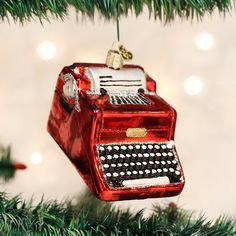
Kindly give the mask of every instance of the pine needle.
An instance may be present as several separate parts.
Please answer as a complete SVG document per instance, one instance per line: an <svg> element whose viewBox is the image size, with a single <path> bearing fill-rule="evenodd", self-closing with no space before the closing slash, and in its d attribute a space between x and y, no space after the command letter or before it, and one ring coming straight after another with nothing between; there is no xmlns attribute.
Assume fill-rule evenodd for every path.
<svg viewBox="0 0 236 236"><path fill-rule="evenodd" d="M9 146L5 148L1 146L0 147L0 179L3 179L4 182L8 182L10 179L14 178L15 174L15 170L16 171L13 165L11 157L11 147Z"/></svg>
<svg viewBox="0 0 236 236"><path fill-rule="evenodd" d="M0 0L0 21L9 21L10 17L16 22L24 23L24 22L36 19L49 21L52 18L56 18L62 21L69 13L69 9L74 8L77 13L89 18L93 19L96 12L101 16L107 20L114 20L118 16L127 16L130 12L136 16L138 16L146 9L148 9L150 17L152 16L156 19L158 19L164 23L172 21L177 17L188 19L192 19L194 18L201 19L204 15L211 14L217 9L221 13L224 15L233 9L234 5L234 0L216 0L218 1L210 0L39 0Z"/></svg>
<svg viewBox="0 0 236 236"><path fill-rule="evenodd" d="M202 235L213 236L236 236L236 222L225 217L221 217L217 220L213 222L208 220L203 216L195 217L193 213L176 207L168 206L166 207L154 206L152 215L147 218L143 218L143 210L134 214L127 210L123 210L115 209L111 203L103 202L94 198L92 194L87 192L78 199L78 204L72 206L70 202L59 203L55 201L46 201L42 199L36 206L33 206L33 201L26 202L19 196L11 198L4 193L0 193L0 229L1 235L20 236L100 236L105 236L109 235L114 236L135 236L133 235L142 236L198 236Z"/></svg>

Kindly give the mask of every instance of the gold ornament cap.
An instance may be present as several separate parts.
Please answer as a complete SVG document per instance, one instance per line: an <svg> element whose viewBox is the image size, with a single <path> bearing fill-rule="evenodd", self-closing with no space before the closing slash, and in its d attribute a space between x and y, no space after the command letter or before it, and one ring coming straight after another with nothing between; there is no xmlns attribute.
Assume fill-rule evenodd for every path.
<svg viewBox="0 0 236 236"><path fill-rule="evenodd" d="M106 62L107 67L118 70L123 68L124 60L131 60L133 57L132 53L125 48L122 44L121 42L114 41L112 45L112 49L109 50L107 55Z"/></svg>
<svg viewBox="0 0 236 236"><path fill-rule="evenodd" d="M112 49L108 51L106 59L106 65L110 68L115 69L117 70L122 69L124 61L123 57L122 56L119 51L115 50L112 50Z"/></svg>

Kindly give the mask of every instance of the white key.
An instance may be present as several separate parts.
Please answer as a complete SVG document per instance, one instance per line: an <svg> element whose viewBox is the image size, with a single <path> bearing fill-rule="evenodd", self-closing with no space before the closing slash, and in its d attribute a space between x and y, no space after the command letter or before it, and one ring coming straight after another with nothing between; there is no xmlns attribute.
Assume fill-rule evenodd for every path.
<svg viewBox="0 0 236 236"><path fill-rule="evenodd" d="M163 168L163 172L167 173L168 171L168 169L167 168Z"/></svg>
<svg viewBox="0 0 236 236"><path fill-rule="evenodd" d="M166 157L167 155L168 154L164 152L163 151L162 156Z"/></svg>
<svg viewBox="0 0 236 236"><path fill-rule="evenodd" d="M145 172L147 174L151 173L150 172L150 170L146 169Z"/></svg>
<svg viewBox="0 0 236 236"><path fill-rule="evenodd" d="M130 145L127 147L131 150L134 148L132 147L134 146Z"/></svg>
<svg viewBox="0 0 236 236"><path fill-rule="evenodd" d="M124 145L122 145L121 148L122 150L126 150L128 148Z"/></svg>
<svg viewBox="0 0 236 236"><path fill-rule="evenodd" d="M118 151L119 150L119 146L115 145L113 148Z"/></svg>
<svg viewBox="0 0 236 236"><path fill-rule="evenodd" d="M155 145L153 146L157 149L160 149L160 146L159 145Z"/></svg>
<svg viewBox="0 0 236 236"><path fill-rule="evenodd" d="M133 162L130 163L131 166L135 166L135 163Z"/></svg>
<svg viewBox="0 0 236 236"><path fill-rule="evenodd" d="M99 149L100 151L104 151L106 149L102 146L100 146Z"/></svg>
<svg viewBox="0 0 236 236"><path fill-rule="evenodd" d="M118 173L114 172L113 175L114 177L118 177L120 175Z"/></svg>
<svg viewBox="0 0 236 236"><path fill-rule="evenodd" d="M142 149L145 150L146 150L147 146L146 145L142 145Z"/></svg>
<svg viewBox="0 0 236 236"><path fill-rule="evenodd" d="M172 161L173 164L177 164L177 161L175 160Z"/></svg>
<svg viewBox="0 0 236 236"><path fill-rule="evenodd" d="M112 149L112 147L111 146L107 146L107 150L111 151Z"/></svg>
<svg viewBox="0 0 236 236"><path fill-rule="evenodd" d="M131 156L131 155L127 153L126 156L126 157L130 158Z"/></svg>
<svg viewBox="0 0 236 236"><path fill-rule="evenodd" d="M127 173L126 171L127 175L131 175L132 174L131 171L127 171Z"/></svg>
<svg viewBox="0 0 236 236"><path fill-rule="evenodd" d="M118 167L122 167L122 164L120 163L117 164Z"/></svg>
<svg viewBox="0 0 236 236"><path fill-rule="evenodd" d="M172 154L174 153L168 152L168 156L170 156L170 157L174 155Z"/></svg>
<svg viewBox="0 0 236 236"><path fill-rule="evenodd" d="M174 171L174 169L173 168L169 168L169 170L172 174Z"/></svg>
<svg viewBox="0 0 236 236"><path fill-rule="evenodd" d="M120 175L123 176L126 174L124 172L120 172Z"/></svg>
<svg viewBox="0 0 236 236"><path fill-rule="evenodd" d="M135 147L136 149L140 149L140 145L136 145Z"/></svg>
<svg viewBox="0 0 236 236"><path fill-rule="evenodd" d="M159 161L155 161L155 162L158 166L160 163Z"/></svg>
<svg viewBox="0 0 236 236"><path fill-rule="evenodd" d="M104 164L103 167L107 169L108 167L109 169L109 165L108 164Z"/></svg>
<svg viewBox="0 0 236 236"><path fill-rule="evenodd" d="M167 163L165 161L161 161L161 164L164 165Z"/></svg>
<svg viewBox="0 0 236 236"><path fill-rule="evenodd" d="M161 157L161 153L156 153L156 156Z"/></svg>
<svg viewBox="0 0 236 236"><path fill-rule="evenodd" d="M145 157L149 157L149 154L148 153L144 153L143 156Z"/></svg>
<svg viewBox="0 0 236 236"><path fill-rule="evenodd" d="M131 172L136 175L137 174L139 173L135 170Z"/></svg>
<svg viewBox="0 0 236 236"><path fill-rule="evenodd" d="M122 182L125 187L140 187L151 186L166 185L170 183L170 181L168 177L166 176L163 177L151 178L138 179L132 180L125 180Z"/></svg>
<svg viewBox="0 0 236 236"><path fill-rule="evenodd" d="M120 157L116 154L113 155L113 157L116 159Z"/></svg>
<svg viewBox="0 0 236 236"><path fill-rule="evenodd" d="M166 145L168 149L172 149L173 145L172 143L169 143Z"/></svg>
<svg viewBox="0 0 236 236"><path fill-rule="evenodd" d="M108 177L111 177L111 173L106 173L107 178Z"/></svg>
<svg viewBox="0 0 236 236"><path fill-rule="evenodd" d="M154 153L150 153L150 156L153 157L156 155Z"/></svg>
<svg viewBox="0 0 236 236"><path fill-rule="evenodd" d="M142 157L144 156L140 153L138 153L138 157Z"/></svg>
<svg viewBox="0 0 236 236"><path fill-rule="evenodd" d="M153 165L155 163L153 161L149 161L149 164Z"/></svg>
<svg viewBox="0 0 236 236"><path fill-rule="evenodd" d="M175 171L176 176L177 175L180 175L180 171Z"/></svg>
<svg viewBox="0 0 236 236"><path fill-rule="evenodd" d="M161 169L157 169L157 172L160 173L163 171Z"/></svg>
<svg viewBox="0 0 236 236"><path fill-rule="evenodd" d="M141 163L139 162L137 162L136 165L141 166Z"/></svg>
<svg viewBox="0 0 236 236"><path fill-rule="evenodd" d="M125 158L125 155L121 154L120 155L121 158Z"/></svg>
<svg viewBox="0 0 236 236"><path fill-rule="evenodd" d="M161 147L162 149L166 149L166 145L164 144L162 144Z"/></svg>
<svg viewBox="0 0 236 236"><path fill-rule="evenodd" d="M105 158L106 157L102 156L100 157L103 162L105 159Z"/></svg>
<svg viewBox="0 0 236 236"><path fill-rule="evenodd" d="M113 164L112 162L111 167L116 167L116 164Z"/></svg>
<svg viewBox="0 0 236 236"><path fill-rule="evenodd" d="M168 164L170 165L171 163L172 162L168 160L167 163Z"/></svg>
<svg viewBox="0 0 236 236"><path fill-rule="evenodd" d="M152 170L151 172L154 174L157 173L157 170L153 169Z"/></svg>
<svg viewBox="0 0 236 236"><path fill-rule="evenodd" d="M137 154L133 153L132 154L133 157L137 157Z"/></svg>
<svg viewBox="0 0 236 236"><path fill-rule="evenodd" d="M112 156L111 155L107 155L107 159L110 160L112 159Z"/></svg>
<svg viewBox="0 0 236 236"><path fill-rule="evenodd" d="M142 162L143 165L147 165L147 162L145 161Z"/></svg>
<svg viewBox="0 0 236 236"><path fill-rule="evenodd" d="M141 174L145 173L141 170L139 170L139 174L143 175Z"/></svg>
<svg viewBox="0 0 236 236"><path fill-rule="evenodd" d="M149 144L148 147L149 149L153 149L153 145Z"/></svg>
<svg viewBox="0 0 236 236"><path fill-rule="evenodd" d="M124 166L128 167L130 165L127 163L123 163Z"/></svg>

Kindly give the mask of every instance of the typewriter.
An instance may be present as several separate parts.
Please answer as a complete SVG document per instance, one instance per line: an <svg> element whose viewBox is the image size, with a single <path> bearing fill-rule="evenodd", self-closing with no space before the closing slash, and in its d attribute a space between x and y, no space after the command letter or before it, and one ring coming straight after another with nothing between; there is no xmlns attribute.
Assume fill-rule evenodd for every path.
<svg viewBox="0 0 236 236"><path fill-rule="evenodd" d="M176 111L166 102L156 94L156 82L146 74L142 67L134 65L126 65L120 70L110 69L104 64L76 63L70 66L64 67L58 78L48 122L48 131L68 157L80 174L90 189L101 200L114 200L137 199L174 196L180 193L184 186L184 177L181 165L175 148L174 137L176 118Z"/></svg>

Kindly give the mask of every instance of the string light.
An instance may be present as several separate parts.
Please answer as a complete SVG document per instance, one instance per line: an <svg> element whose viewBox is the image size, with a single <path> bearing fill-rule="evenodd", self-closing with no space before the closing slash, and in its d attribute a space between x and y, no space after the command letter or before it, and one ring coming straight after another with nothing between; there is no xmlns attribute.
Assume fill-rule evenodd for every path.
<svg viewBox="0 0 236 236"><path fill-rule="evenodd" d="M54 58L56 54L56 47L54 43L50 41L44 41L42 42L38 45L37 50L39 57L44 60L49 60Z"/></svg>
<svg viewBox="0 0 236 236"><path fill-rule="evenodd" d="M195 44L197 48L204 51L209 50L214 46L214 39L213 35L208 32L202 32L198 34L195 39Z"/></svg>
<svg viewBox="0 0 236 236"><path fill-rule="evenodd" d="M42 155L40 153L36 152L32 153L32 154L30 158L32 163L35 164L40 164L42 161Z"/></svg>
<svg viewBox="0 0 236 236"><path fill-rule="evenodd" d="M196 95L200 93L201 93L203 86L202 80L197 76L193 75L187 78L186 79L184 83L184 88L187 94L192 95Z"/></svg>

